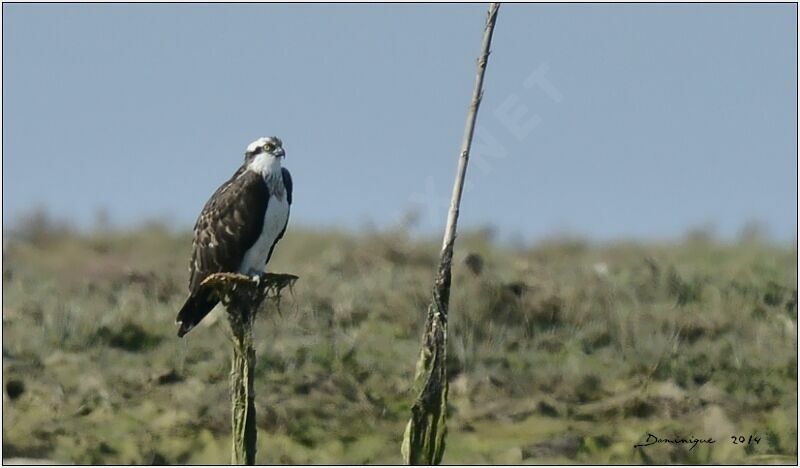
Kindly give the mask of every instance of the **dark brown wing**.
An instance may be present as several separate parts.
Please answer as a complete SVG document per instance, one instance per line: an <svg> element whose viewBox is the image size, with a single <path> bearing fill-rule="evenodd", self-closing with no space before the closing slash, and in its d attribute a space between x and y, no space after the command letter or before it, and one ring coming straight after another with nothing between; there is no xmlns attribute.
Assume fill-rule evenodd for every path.
<svg viewBox="0 0 800 468"><path fill-rule="evenodd" d="M287 200L290 206L292 202L293 183L290 172L285 168L281 168L282 174L282 178L285 189L287 193Z"/></svg>
<svg viewBox="0 0 800 468"><path fill-rule="evenodd" d="M194 227L193 253L190 263L190 292L195 293L204 279L213 273L237 271L244 257L245 252L254 244L262 232L265 213L269 198L269 192L261 176L242 167L235 173L233 177L219 188L205 205Z"/></svg>

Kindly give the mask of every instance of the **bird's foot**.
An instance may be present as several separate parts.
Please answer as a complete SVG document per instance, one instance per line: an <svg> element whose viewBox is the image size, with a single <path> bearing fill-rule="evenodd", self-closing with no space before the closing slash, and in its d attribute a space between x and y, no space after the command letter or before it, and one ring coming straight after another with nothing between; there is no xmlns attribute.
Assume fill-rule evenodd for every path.
<svg viewBox="0 0 800 468"><path fill-rule="evenodd" d="M261 279L263 272L255 269L248 270L248 274L254 282L258 285L260 284Z"/></svg>

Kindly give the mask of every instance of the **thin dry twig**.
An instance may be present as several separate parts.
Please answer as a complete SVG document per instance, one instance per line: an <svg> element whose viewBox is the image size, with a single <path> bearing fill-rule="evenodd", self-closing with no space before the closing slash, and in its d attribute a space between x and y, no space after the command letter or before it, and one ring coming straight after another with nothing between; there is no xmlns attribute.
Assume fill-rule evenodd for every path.
<svg viewBox="0 0 800 468"><path fill-rule="evenodd" d="M484 31L482 47L477 66L477 74L464 134L439 263L432 293L432 301L428 308L423 344L417 365L414 389L417 396L411 410L411 417L406 427L401 450L405 464L439 464L444 454L446 430L446 414L448 385L446 375L446 354L447 318L449 303L452 259L460 204L475 124L483 92L483 79L488 60L491 41L500 3L492 3L489 7Z"/></svg>

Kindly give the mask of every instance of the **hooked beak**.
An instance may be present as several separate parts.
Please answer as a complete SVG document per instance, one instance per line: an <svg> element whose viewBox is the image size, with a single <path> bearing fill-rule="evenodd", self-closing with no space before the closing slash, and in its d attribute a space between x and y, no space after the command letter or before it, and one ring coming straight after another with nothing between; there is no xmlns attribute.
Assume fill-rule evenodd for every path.
<svg viewBox="0 0 800 468"><path fill-rule="evenodd" d="M276 153L275 151L276 156L280 157L285 159L285 150L282 148L277 148Z"/></svg>

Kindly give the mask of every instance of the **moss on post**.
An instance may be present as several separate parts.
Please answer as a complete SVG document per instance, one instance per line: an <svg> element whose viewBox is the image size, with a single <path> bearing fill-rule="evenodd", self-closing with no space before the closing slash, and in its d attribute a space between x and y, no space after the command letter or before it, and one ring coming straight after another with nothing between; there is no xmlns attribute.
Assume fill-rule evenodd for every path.
<svg viewBox="0 0 800 468"><path fill-rule="evenodd" d="M410 465L427 465L440 463L444 453L446 432L446 417L448 386L446 371L446 331L451 273L452 245L446 250L436 277L432 301L428 308L423 344L417 364L414 388L417 397L411 408L411 417L405 429L401 450L404 462Z"/></svg>
<svg viewBox="0 0 800 468"><path fill-rule="evenodd" d="M245 275L230 273L217 273L208 277L202 284L213 287L226 309L232 333L233 350L230 377L232 420L232 464L243 465L254 465L255 461L257 436L254 387L255 351L253 340L253 327L256 314L265 298L272 297L279 299L281 290L293 284L299 277L293 275L266 273L255 279Z"/></svg>

